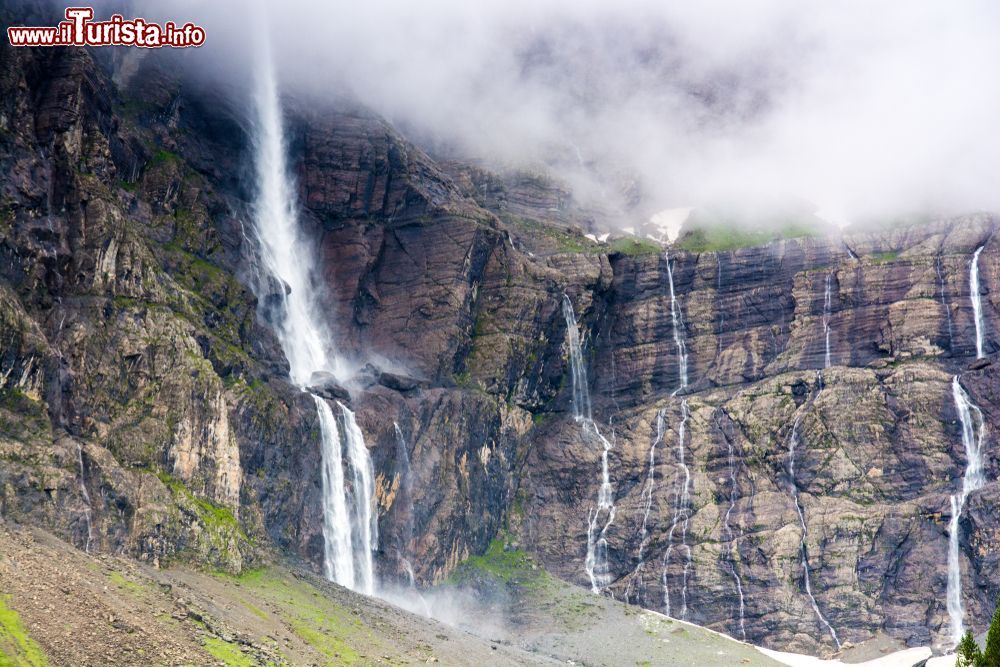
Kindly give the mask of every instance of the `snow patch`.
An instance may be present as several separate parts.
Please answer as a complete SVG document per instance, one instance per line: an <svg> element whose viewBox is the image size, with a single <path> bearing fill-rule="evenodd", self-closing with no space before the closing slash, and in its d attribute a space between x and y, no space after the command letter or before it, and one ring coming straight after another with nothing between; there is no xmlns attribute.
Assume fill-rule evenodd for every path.
<svg viewBox="0 0 1000 667"><path fill-rule="evenodd" d="M672 243L677 239L684 223L688 218L694 207L682 207L678 208L666 209L655 214L649 220L650 224L659 230L659 238L652 235L649 237L661 241L665 241Z"/></svg>

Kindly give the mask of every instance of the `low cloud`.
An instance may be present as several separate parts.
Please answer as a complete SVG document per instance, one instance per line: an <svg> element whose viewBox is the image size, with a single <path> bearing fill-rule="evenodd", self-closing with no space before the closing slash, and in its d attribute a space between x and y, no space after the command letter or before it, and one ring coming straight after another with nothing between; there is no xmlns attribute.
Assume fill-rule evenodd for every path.
<svg viewBox="0 0 1000 667"><path fill-rule="evenodd" d="M627 0L613 5L592 0L423 1L388 0L360 3L289 2L261 4L285 94L356 100L386 117L412 138L436 152L478 158L503 166L545 166L575 185L580 198L605 199L647 217L657 210L719 203L763 209L799 201L854 221L933 211L1000 210L1000 190L993 181L1000 170L1000 78L992 71L1000 60L1000 5L984 1L954 4L935 1L805 3L798 0L707 0L697 3ZM260 33L241 2L152 2L149 14L207 24L209 44L187 61L223 64L233 72L252 65Z"/></svg>

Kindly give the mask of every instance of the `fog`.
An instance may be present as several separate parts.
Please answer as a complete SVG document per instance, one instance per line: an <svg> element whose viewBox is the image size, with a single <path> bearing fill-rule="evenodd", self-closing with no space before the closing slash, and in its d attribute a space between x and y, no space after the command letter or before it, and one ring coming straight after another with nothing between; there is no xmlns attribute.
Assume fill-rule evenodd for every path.
<svg viewBox="0 0 1000 667"><path fill-rule="evenodd" d="M576 0L306 2L291 0L264 7L284 94L357 101L383 115L411 139L437 154L483 160L498 167L545 168L573 185L578 197L626 207L645 218L658 210L723 203L730 207L765 210L795 202L824 211L827 217L860 221L920 213L1000 209L1000 190L993 181L1000 170L1000 78L992 70L1000 60L1000 5L987 1L957 3L923 0L872 3L855 0L825 3L796 0L705 0L695 3L631 0L616 3ZM239 2L158 1L142 9L153 16L200 23L208 28L207 46L184 58L202 68L224 65L235 76L252 62L260 31L251 29Z"/></svg>

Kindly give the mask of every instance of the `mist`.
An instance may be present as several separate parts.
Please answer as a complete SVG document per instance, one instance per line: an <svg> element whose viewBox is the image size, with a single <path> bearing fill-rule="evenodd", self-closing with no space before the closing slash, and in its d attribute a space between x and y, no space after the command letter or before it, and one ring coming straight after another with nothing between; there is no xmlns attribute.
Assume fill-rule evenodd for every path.
<svg viewBox="0 0 1000 667"><path fill-rule="evenodd" d="M929 1L808 3L797 0L707 0L696 4L629 0L615 4L585 0L460 2L451 0L321 3L294 0L264 9L283 93L357 103L371 108L432 154L479 160L500 169L545 170L572 185L576 198L618 208L642 219L664 209L723 204L729 209L787 209L789 202L824 211L827 218L857 222L917 214L1000 210L1000 190L993 181L1000 168L1000 78L990 71L1000 60L1000 6L986 1L955 4ZM208 27L207 46L184 58L205 68L207 60L233 74L252 65L259 35L239 3L180 0L141 7L150 16L194 21Z"/></svg>

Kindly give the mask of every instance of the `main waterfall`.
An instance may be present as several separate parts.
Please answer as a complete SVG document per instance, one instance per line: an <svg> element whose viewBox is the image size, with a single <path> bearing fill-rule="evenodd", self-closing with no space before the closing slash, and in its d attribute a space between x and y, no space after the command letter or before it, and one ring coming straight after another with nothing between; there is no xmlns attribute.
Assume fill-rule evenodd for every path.
<svg viewBox="0 0 1000 667"><path fill-rule="evenodd" d="M288 170L283 123L275 75L267 43L260 45L261 60L257 63L254 101L253 145L257 193L253 212L254 226L264 273L257 293L267 318L274 328L289 364L291 382L305 390L316 373L344 376L344 366L335 353L316 298L314 254L299 225L295 188ZM377 544L377 524L372 509L374 469L353 413L341 403L337 417L327 401L313 394L322 442L324 568L327 578L360 592L373 595L375 586L373 552ZM351 475L348 488L345 464Z"/></svg>
<svg viewBox="0 0 1000 667"><path fill-rule="evenodd" d="M982 445L985 428L985 422L981 411L971 400L955 375L952 382L952 394L962 427L962 439L967 459L967 463L960 493L951 496L951 518L949 524L948 572L947 585L947 609L949 616L952 639L956 646L965 633L964 622L964 611L961 595L961 574L959 558L960 521L966 500L971 493L980 489L985 485Z"/></svg>

